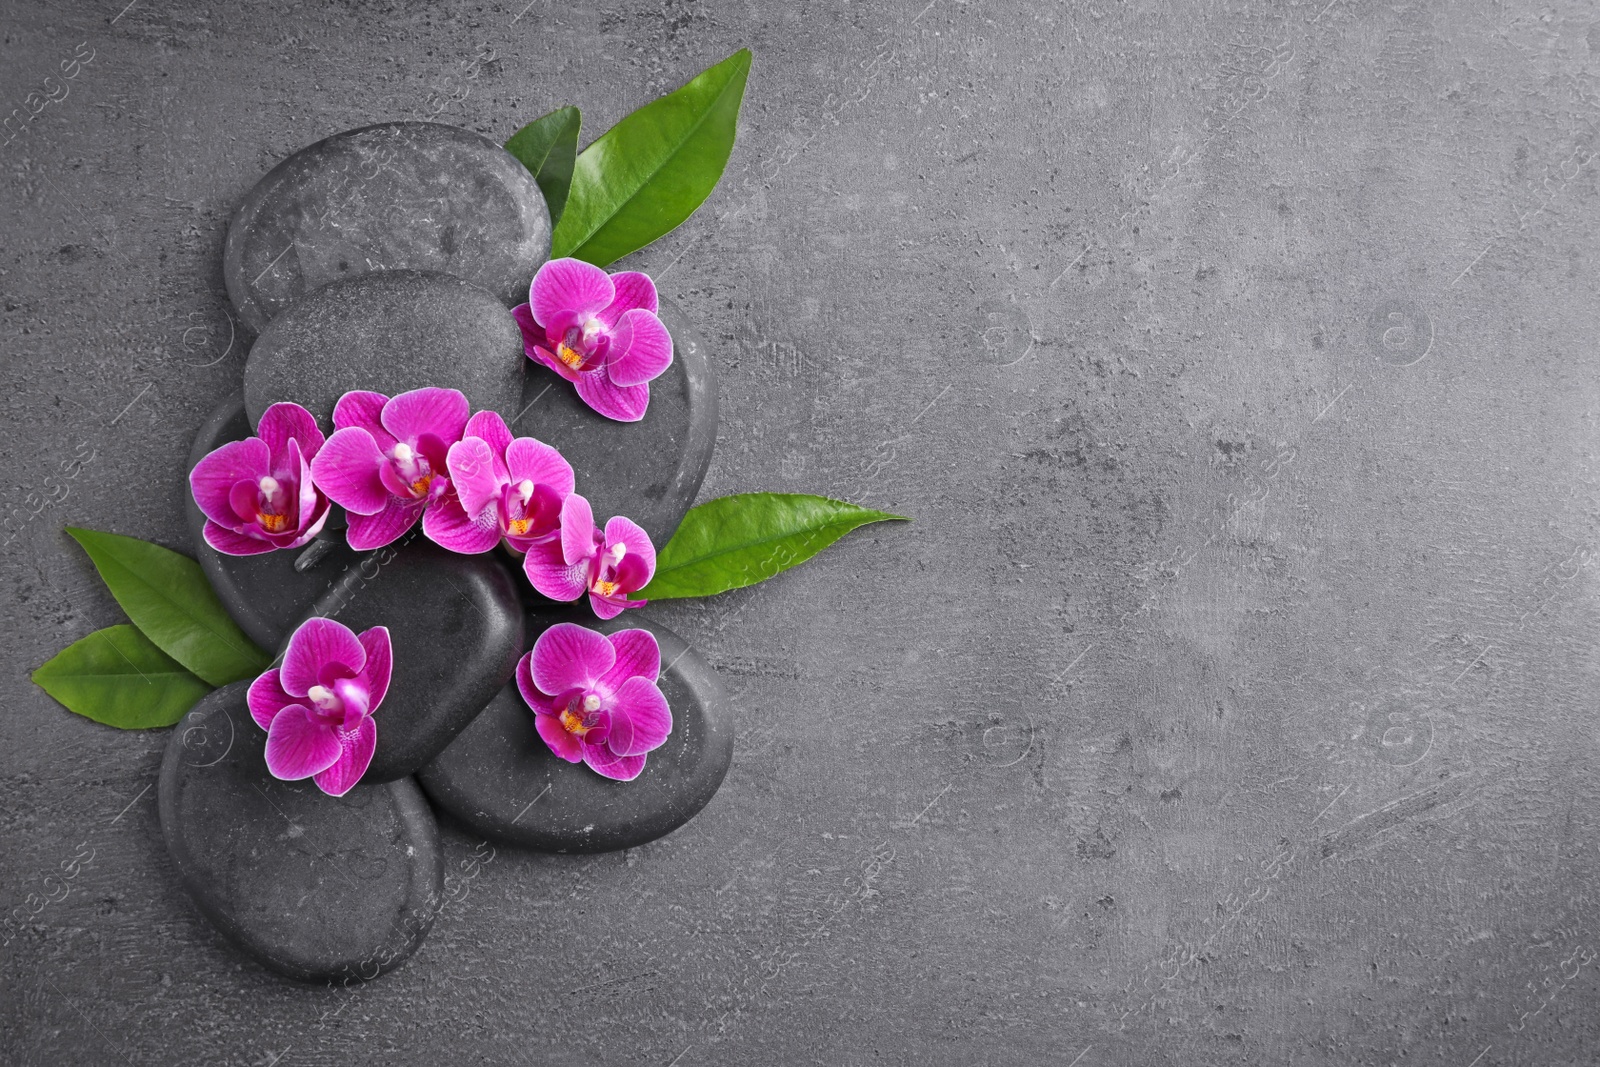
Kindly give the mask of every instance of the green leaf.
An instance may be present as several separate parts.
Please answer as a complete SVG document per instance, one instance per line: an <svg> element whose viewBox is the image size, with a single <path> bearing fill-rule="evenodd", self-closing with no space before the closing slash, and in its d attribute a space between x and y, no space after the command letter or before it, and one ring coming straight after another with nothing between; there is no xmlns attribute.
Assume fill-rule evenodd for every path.
<svg viewBox="0 0 1600 1067"><path fill-rule="evenodd" d="M823 497L800 494L752 493L721 497L692 508L659 556L653 580L636 595L647 600L705 596L761 582L806 560L858 526L888 520L910 521L904 517Z"/></svg>
<svg viewBox="0 0 1600 1067"><path fill-rule="evenodd" d="M552 258L571 256L603 267L661 237L687 219L715 188L734 146L738 114L752 58L749 49L744 49L705 71L683 87L631 113L578 155L565 210L553 235Z"/></svg>
<svg viewBox="0 0 1600 1067"><path fill-rule="evenodd" d="M579 109L570 106L553 111L525 126L506 142L505 148L533 174L547 202L552 227L562 216L572 178L581 118Z"/></svg>
<svg viewBox="0 0 1600 1067"><path fill-rule="evenodd" d="M88 553L100 575L131 621L159 648L213 687L258 675L272 660L248 639L227 614L196 561L162 547L131 537L70 527L66 529Z"/></svg>
<svg viewBox="0 0 1600 1067"><path fill-rule="evenodd" d="M212 688L167 655L132 625L122 624L98 630L65 649L32 673L32 680L70 710L98 722L121 729L142 729L171 726Z"/></svg>

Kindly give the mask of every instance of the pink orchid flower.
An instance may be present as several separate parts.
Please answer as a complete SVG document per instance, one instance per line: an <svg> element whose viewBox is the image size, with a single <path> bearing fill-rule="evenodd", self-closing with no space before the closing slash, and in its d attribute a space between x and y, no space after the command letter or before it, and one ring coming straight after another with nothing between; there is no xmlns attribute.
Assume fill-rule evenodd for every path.
<svg viewBox="0 0 1600 1067"><path fill-rule="evenodd" d="M303 546L321 531L329 512L329 500L315 485L309 464L324 445L324 437L310 413L298 404L281 403L270 406L261 418L255 437L222 445L202 459L189 475L193 497L207 520L203 534L209 546L228 555L250 555Z"/></svg>
<svg viewBox="0 0 1600 1067"><path fill-rule="evenodd" d="M621 516L610 519L602 531L595 526L590 503L582 496L572 492L561 506L559 538L530 546L524 559L524 571L535 589L546 596L559 601L574 601L587 591L593 612L601 619L612 619L625 609L640 607L648 601L627 599L628 594L643 588L652 579L655 567L655 550L646 532L631 520Z"/></svg>
<svg viewBox="0 0 1600 1067"><path fill-rule="evenodd" d="M535 714L535 728L554 754L571 763L583 762L603 776L624 782L642 773L647 753L663 745L673 726L670 708L658 685L660 654L656 639L648 630L623 630L608 636L575 624L561 623L546 629L517 666L518 689Z"/></svg>
<svg viewBox="0 0 1600 1067"><path fill-rule="evenodd" d="M265 671L249 688L247 700L252 717L268 734L265 756L269 772L283 781L312 777L323 793L342 797L359 781L371 762L377 731L372 716L385 697L392 670L391 640L387 627L373 627L358 635L333 619L314 617L304 622L290 638L281 667Z"/></svg>
<svg viewBox="0 0 1600 1067"><path fill-rule="evenodd" d="M425 529L429 537L448 550L467 554L487 552L504 539L512 550L522 553L534 544L559 537L561 505L574 488L574 470L554 447L532 438L514 438L503 418L493 411L476 412L467 423L463 438L448 449L447 463L451 492L435 504Z"/></svg>
<svg viewBox="0 0 1600 1067"><path fill-rule="evenodd" d="M383 547L404 535L426 512L425 533L439 522L433 505L448 493L447 460L449 448L461 439L468 420L469 404L459 390L429 387L389 397L372 391L345 392L334 408L333 419L336 428L312 464L311 473L318 487L349 513L348 540L351 548L362 551Z"/></svg>
<svg viewBox="0 0 1600 1067"><path fill-rule="evenodd" d="M579 396L595 411L615 421L634 422L644 417L649 401L649 383L673 362L672 338L657 316L658 298L653 281L641 272L621 272L610 275L601 268L573 258L549 260L538 271L530 287L530 301L513 309L512 313L521 328L527 356L575 384Z"/></svg>

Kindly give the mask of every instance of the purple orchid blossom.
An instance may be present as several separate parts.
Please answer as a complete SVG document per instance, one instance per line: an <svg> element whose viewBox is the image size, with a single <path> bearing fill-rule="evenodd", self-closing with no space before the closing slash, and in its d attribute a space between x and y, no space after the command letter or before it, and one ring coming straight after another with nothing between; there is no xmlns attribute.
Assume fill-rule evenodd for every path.
<svg viewBox="0 0 1600 1067"><path fill-rule="evenodd" d="M203 534L207 543L219 552L231 555L250 555L303 546L320 532L329 514L329 499L315 484L310 464L324 446L324 437L311 414L298 404L281 403L270 406L260 420L255 437L222 445L202 459L189 475L192 494L206 521Z"/></svg>
<svg viewBox="0 0 1600 1067"><path fill-rule="evenodd" d="M503 539L512 550L522 554L535 544L559 538L561 506L574 489L574 470L555 448L530 437L514 438L501 415L485 410L470 417L462 439L449 448L447 462L451 492L434 505L424 529L430 538L451 551L469 554L487 552Z"/></svg>
<svg viewBox="0 0 1600 1067"><path fill-rule="evenodd" d="M372 716L386 695L392 671L392 648L388 628L376 626L358 635L333 619L314 617L301 624L291 637L280 667L267 670L249 688L247 700L252 717L268 734L265 756L269 771L280 780L299 780L310 776L322 791L334 797L346 794L368 769L375 747L377 729Z"/></svg>
<svg viewBox="0 0 1600 1067"><path fill-rule="evenodd" d="M647 753L663 745L673 726L670 708L657 683L660 672L660 651L654 635L643 629L623 630L608 636L575 624L561 623L546 629L517 666L517 684L522 695L535 714L535 728L554 754L571 763L584 762L599 774L620 781L631 781L643 771Z"/></svg>
<svg viewBox="0 0 1600 1067"><path fill-rule="evenodd" d="M613 516L602 531L595 526L590 503L582 496L573 492L563 503L560 516L560 537L530 546L524 559L524 572L537 591L558 601L573 601L587 591L593 612L601 619L612 619L625 609L643 606L646 600L629 600L627 595L644 587L653 577L656 559L654 547L645 531L630 519Z"/></svg>
<svg viewBox="0 0 1600 1067"><path fill-rule="evenodd" d="M529 303L514 308L512 313L521 328L527 356L574 384L582 400L601 415L617 421L634 422L643 418L649 403L649 382L666 370L673 358L672 338L658 317L658 299L655 285L647 275L636 271L612 274L581 260L566 258L547 261L538 271L530 287Z"/></svg>
<svg viewBox="0 0 1600 1067"><path fill-rule="evenodd" d="M424 530L431 537L441 521L434 505L450 492L447 463L449 448L461 439L468 421L469 404L459 390L429 387L398 394L393 399L372 391L346 392L333 409L334 431L310 467L317 486L349 513L348 540L352 548L362 552L391 544L425 515Z"/></svg>

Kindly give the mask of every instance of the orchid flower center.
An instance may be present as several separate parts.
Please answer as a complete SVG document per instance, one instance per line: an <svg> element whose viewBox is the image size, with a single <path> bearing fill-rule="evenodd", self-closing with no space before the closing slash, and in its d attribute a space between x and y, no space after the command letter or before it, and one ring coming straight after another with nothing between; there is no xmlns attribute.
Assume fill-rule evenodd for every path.
<svg viewBox="0 0 1600 1067"><path fill-rule="evenodd" d="M558 717L563 728L570 734L582 739L599 725L601 700L599 696L593 693L587 693L582 699L569 702L568 706L561 710Z"/></svg>
<svg viewBox="0 0 1600 1067"><path fill-rule="evenodd" d="M518 516L508 519L508 532L517 536L525 536L534 520L526 514L527 506L533 495L535 484L532 480L524 479L515 486L513 500Z"/></svg>
<svg viewBox="0 0 1600 1067"><path fill-rule="evenodd" d="M261 478L258 483L259 494L258 523L267 533L277 533L283 531L288 525L290 520L285 512L286 496L279 481L270 475Z"/></svg>
<svg viewBox="0 0 1600 1067"><path fill-rule="evenodd" d="M604 322L596 318L589 318L581 326L575 325L566 330L556 348L556 357L572 371L585 372L594 370L609 344L610 334Z"/></svg>
<svg viewBox="0 0 1600 1067"><path fill-rule="evenodd" d="M314 685L307 691L307 698L312 702L314 709L326 717L330 717L342 714L344 707L343 702L335 692L328 688L321 685Z"/></svg>
<svg viewBox="0 0 1600 1067"><path fill-rule="evenodd" d="M436 475L426 457L419 453L405 442L397 442L392 451L391 456L395 469L401 480L408 485L413 496L419 499L427 496L432 482Z"/></svg>
<svg viewBox="0 0 1600 1067"><path fill-rule="evenodd" d="M620 585L615 579L615 570L626 553L626 545L622 542L616 542L603 555L592 586L593 591L601 596L612 596L616 594Z"/></svg>

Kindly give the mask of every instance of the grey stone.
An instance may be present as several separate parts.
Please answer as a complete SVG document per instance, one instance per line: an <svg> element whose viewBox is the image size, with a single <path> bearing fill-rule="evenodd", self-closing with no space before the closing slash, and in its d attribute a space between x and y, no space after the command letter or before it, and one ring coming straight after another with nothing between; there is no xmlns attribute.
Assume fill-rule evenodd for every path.
<svg viewBox="0 0 1600 1067"><path fill-rule="evenodd" d="M331 283L380 270L414 269L454 274L483 288L508 305L524 302L531 278L549 254L551 229L545 199L526 168L497 144L474 132L442 124L400 121L341 132L298 151L274 168L244 197L230 224L224 254L224 272L228 293L246 326L256 332L307 292Z"/></svg>
<svg viewBox="0 0 1600 1067"><path fill-rule="evenodd" d="M713 455L718 421L717 375L704 342L678 306L662 298L659 314L674 341L674 362L651 386L650 402L645 417L637 423L619 423L595 413L579 397L575 389L548 369L529 363L522 415L512 427L517 435L535 437L558 448L575 468L578 491L589 499L600 524L613 515L625 515L642 525L658 549L670 538L697 495Z"/></svg>
<svg viewBox="0 0 1600 1067"><path fill-rule="evenodd" d="M389 628L393 649L393 672L387 695L374 713L378 732L375 754L363 782L382 782L409 776L445 748L512 676L524 646L524 619L513 575L499 552L462 556L435 546L415 529L402 541L370 554L340 578L309 614L334 618L358 633L380 624Z"/></svg>
<svg viewBox="0 0 1600 1067"><path fill-rule="evenodd" d="M343 573L363 558L345 545L341 532L324 530L333 543L317 563L301 573L293 565L303 550L283 550L251 556L233 556L217 552L202 537L206 520L187 489L187 474L204 456L223 444L253 435L253 424L246 418L242 396L234 396L220 405L197 433L184 474L186 514L194 546L194 554L223 605L245 633L262 648L274 649ZM335 524L335 516L330 514L329 527Z"/></svg>
<svg viewBox="0 0 1600 1067"><path fill-rule="evenodd" d="M425 939L440 905L443 876L442 856L435 819L413 780L358 785L341 798L326 796L310 780L283 783L268 773L264 757L266 733L249 716L245 681L209 693L173 728L160 770L158 801L162 832L183 885L205 917L239 950L275 971L303 981L367 980L401 965Z"/></svg>
<svg viewBox="0 0 1600 1067"><path fill-rule="evenodd" d="M351 389L366 389L390 395L427 386L454 388L464 392L474 410L493 409L510 419L519 412L526 360L518 324L493 295L456 277L413 271L389 271L335 283L308 294L267 326L251 348L244 371L244 404L253 424L273 402L294 401L312 411L327 433L332 431L331 415L338 398Z"/></svg>
<svg viewBox="0 0 1600 1067"><path fill-rule="evenodd" d="M420 782L437 807L488 838L550 852L591 853L630 848L666 835L696 815L716 793L731 762L735 726L726 693L715 671L674 632L631 611L607 623L576 615L569 618L607 633L629 628L648 628L660 642L663 671L660 684L673 712L674 728L663 746L650 753L640 777L628 783L604 778L582 764L571 764L552 754L534 728L533 714L512 682L502 689L463 733L419 773ZM530 634L569 616L553 613L530 619Z"/></svg>

